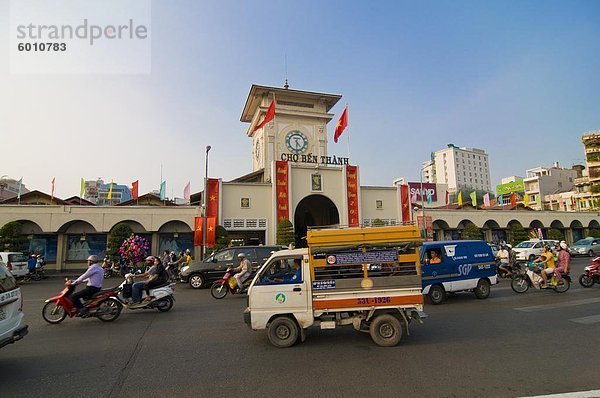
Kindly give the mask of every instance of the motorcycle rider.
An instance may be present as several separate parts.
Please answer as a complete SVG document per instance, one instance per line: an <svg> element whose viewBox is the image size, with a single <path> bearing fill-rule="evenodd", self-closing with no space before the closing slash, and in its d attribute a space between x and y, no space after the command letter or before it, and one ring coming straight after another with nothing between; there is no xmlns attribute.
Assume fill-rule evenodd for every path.
<svg viewBox="0 0 600 398"><path fill-rule="evenodd" d="M544 264L544 268L539 275L542 277L542 283L541 287L546 289L548 280L548 275L554 273L555 266L554 257L550 245L544 245L544 251L536 261L535 259L535 263L540 264Z"/></svg>
<svg viewBox="0 0 600 398"><path fill-rule="evenodd" d="M104 273L103 269L99 263L100 259L97 255L90 255L87 259L88 269L80 276L72 282L72 285L76 285L87 281L87 284L85 288L71 295L71 299L73 303L78 310L80 316L84 311L83 305L80 298L89 299L96 293L101 290L104 277Z"/></svg>
<svg viewBox="0 0 600 398"><path fill-rule="evenodd" d="M237 273L233 275L237 282L237 286L239 291L241 291L243 287L243 282L248 279L252 271L250 262L246 258L245 253L239 253L237 257L240 262L239 266L231 270Z"/></svg>
<svg viewBox="0 0 600 398"><path fill-rule="evenodd" d="M558 261L555 270L555 274L559 282L562 283L563 281L562 273L568 273L570 266L570 255L567 249L568 249L567 243L563 241L557 246L558 252Z"/></svg>
<svg viewBox="0 0 600 398"><path fill-rule="evenodd" d="M496 258L500 261L498 268L502 273L502 275L508 277L512 276L512 273L510 269L510 255L507 249L506 245L503 244L500 248L496 254Z"/></svg>
<svg viewBox="0 0 600 398"><path fill-rule="evenodd" d="M142 295L142 290L146 289L149 299L149 290L153 287L165 283L167 278L167 273L159 258L152 256L148 256L145 263L151 267L145 272L141 274L135 275L132 277L148 277L148 280L144 282L137 282L132 285L132 306L140 303Z"/></svg>

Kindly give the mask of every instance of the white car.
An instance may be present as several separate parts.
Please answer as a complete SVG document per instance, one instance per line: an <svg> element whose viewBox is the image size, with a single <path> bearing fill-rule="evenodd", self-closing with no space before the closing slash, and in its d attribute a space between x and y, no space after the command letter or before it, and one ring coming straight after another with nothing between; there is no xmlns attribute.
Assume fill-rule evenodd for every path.
<svg viewBox="0 0 600 398"><path fill-rule="evenodd" d="M540 255L543 251L543 247L546 245L553 247L560 241L554 240L527 240L529 241L524 241L513 247L513 251L515 251L517 260L522 262L531 261Z"/></svg>
<svg viewBox="0 0 600 398"><path fill-rule="evenodd" d="M24 325L24 316L22 310L22 306L23 302L20 289L14 277L4 264L0 261L0 348L13 343L23 338L28 332L28 325Z"/></svg>
<svg viewBox="0 0 600 398"><path fill-rule="evenodd" d="M21 277L25 276L28 272L28 268L27 263L28 259L27 255L20 252L0 252L0 261L4 263L13 276L17 277Z"/></svg>

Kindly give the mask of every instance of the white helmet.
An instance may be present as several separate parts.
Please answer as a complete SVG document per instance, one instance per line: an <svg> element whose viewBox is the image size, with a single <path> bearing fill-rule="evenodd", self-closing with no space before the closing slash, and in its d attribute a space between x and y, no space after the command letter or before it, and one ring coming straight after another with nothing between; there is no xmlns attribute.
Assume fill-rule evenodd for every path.
<svg viewBox="0 0 600 398"><path fill-rule="evenodd" d="M245 254L246 253L239 253L237 256L238 259L244 258L246 257Z"/></svg>

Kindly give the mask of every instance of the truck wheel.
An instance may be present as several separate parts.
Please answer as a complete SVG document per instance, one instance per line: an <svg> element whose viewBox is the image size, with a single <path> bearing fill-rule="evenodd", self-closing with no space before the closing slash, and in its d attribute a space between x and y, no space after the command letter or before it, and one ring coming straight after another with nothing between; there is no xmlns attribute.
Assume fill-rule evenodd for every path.
<svg viewBox="0 0 600 398"><path fill-rule="evenodd" d="M402 326L399 320L391 314L383 314L378 316L370 323L369 330L372 340L378 345L384 347L390 347L395 346L400 342L402 335Z"/></svg>
<svg viewBox="0 0 600 398"><path fill-rule="evenodd" d="M269 324L268 335L271 344L279 348L286 348L292 346L297 341L299 333L298 325L291 319L287 317L281 316L276 318Z"/></svg>
<svg viewBox="0 0 600 398"><path fill-rule="evenodd" d="M490 282L484 279L480 279L478 282L477 286L474 290L474 292L475 296L479 299L486 299L490 294Z"/></svg>
<svg viewBox="0 0 600 398"><path fill-rule="evenodd" d="M442 303L446 298L446 292L442 285L433 285L430 289L428 296L431 302L436 305Z"/></svg>

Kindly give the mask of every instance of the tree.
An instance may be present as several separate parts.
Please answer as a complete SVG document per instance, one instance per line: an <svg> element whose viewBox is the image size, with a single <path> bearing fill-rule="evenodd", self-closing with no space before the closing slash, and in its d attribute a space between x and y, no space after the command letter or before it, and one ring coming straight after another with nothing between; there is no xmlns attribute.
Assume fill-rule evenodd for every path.
<svg viewBox="0 0 600 398"><path fill-rule="evenodd" d="M529 239L529 237L528 233L522 226L518 225L511 227L511 244L514 246L524 241Z"/></svg>
<svg viewBox="0 0 600 398"><path fill-rule="evenodd" d="M228 246L229 244L229 239L228 232L223 226L219 225L218 225L215 232L216 236L216 244L214 248L214 251L218 251Z"/></svg>
<svg viewBox="0 0 600 398"><path fill-rule="evenodd" d="M598 229L590 229L589 232L588 236L595 238L600 238L600 230Z"/></svg>
<svg viewBox="0 0 600 398"><path fill-rule="evenodd" d="M294 229L292 224L290 220L285 219L279 222L277 226L277 244L283 246L289 246L290 243L295 243Z"/></svg>
<svg viewBox="0 0 600 398"><path fill-rule="evenodd" d="M20 251L26 239L21 232L21 224L15 221L5 224L0 230L0 250L5 251Z"/></svg>
<svg viewBox="0 0 600 398"><path fill-rule="evenodd" d="M133 232L130 226L124 223L118 223L111 231L108 239L107 250L107 254L111 259L115 259L120 256L120 248L124 241L128 239L133 233Z"/></svg>
<svg viewBox="0 0 600 398"><path fill-rule="evenodd" d="M481 240L482 238L482 234L481 229L477 227L472 223L468 223L462 230L461 237L464 240Z"/></svg>
<svg viewBox="0 0 600 398"><path fill-rule="evenodd" d="M378 218L377 218L373 220L372 219L371 226L376 227L378 227L385 226L385 225L384 221Z"/></svg>
<svg viewBox="0 0 600 398"><path fill-rule="evenodd" d="M548 238L554 240L560 240L558 241L564 240L564 237L563 232L558 229L553 228L548 230Z"/></svg>

